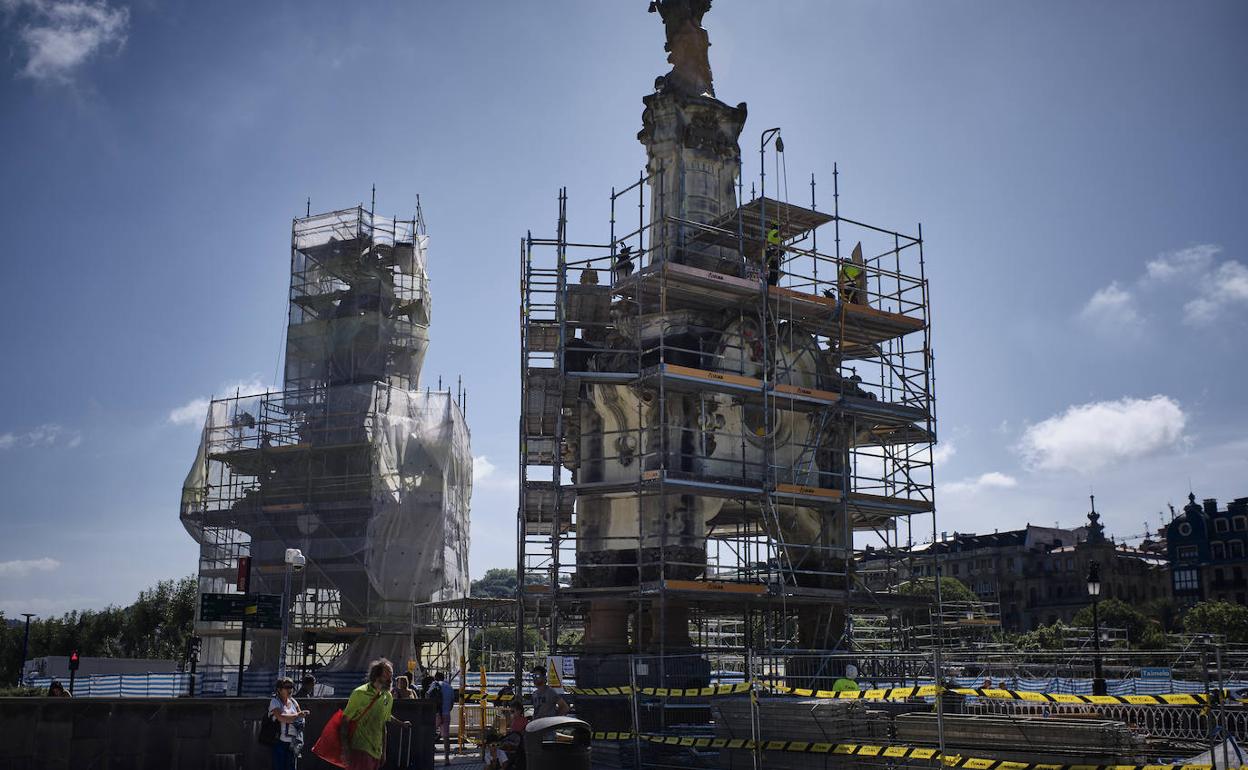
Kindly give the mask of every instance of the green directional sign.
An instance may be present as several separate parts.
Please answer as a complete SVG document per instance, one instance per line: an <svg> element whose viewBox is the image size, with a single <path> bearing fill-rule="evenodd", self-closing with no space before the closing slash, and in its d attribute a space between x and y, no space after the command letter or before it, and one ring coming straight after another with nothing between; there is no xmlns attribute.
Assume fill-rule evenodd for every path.
<svg viewBox="0 0 1248 770"><path fill-rule="evenodd" d="M281 607L282 599L281 595L265 594L203 593L201 599L200 620L205 622L246 620L249 627L264 629L281 629Z"/></svg>
<svg viewBox="0 0 1248 770"><path fill-rule="evenodd" d="M282 595L256 594L248 596L249 600L244 608L244 616L248 625L253 628L266 629L281 629L282 625L281 614Z"/></svg>

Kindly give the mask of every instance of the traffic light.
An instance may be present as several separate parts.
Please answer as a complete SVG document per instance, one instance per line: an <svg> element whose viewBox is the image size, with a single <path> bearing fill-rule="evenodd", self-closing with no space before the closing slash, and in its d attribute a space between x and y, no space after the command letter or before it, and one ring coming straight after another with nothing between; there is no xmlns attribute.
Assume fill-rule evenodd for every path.
<svg viewBox="0 0 1248 770"><path fill-rule="evenodd" d="M201 650L202 642L201 638L193 635L188 638L188 646L187 653L188 661L193 664L198 662Z"/></svg>
<svg viewBox="0 0 1248 770"><path fill-rule="evenodd" d="M78 651L73 650L69 659L69 671L76 671L79 669L80 659Z"/></svg>

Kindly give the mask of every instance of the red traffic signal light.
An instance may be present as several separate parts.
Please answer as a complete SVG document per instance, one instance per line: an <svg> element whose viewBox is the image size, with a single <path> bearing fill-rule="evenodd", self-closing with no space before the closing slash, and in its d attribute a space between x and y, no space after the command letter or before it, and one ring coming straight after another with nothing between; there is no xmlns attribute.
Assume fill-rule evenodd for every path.
<svg viewBox="0 0 1248 770"><path fill-rule="evenodd" d="M69 670L74 671L78 670L80 662L79 653L74 649L69 659Z"/></svg>

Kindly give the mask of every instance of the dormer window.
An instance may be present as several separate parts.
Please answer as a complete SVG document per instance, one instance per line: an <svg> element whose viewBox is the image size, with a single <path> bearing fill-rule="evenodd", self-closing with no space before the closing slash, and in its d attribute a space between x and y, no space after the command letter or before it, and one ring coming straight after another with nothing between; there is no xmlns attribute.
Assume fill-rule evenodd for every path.
<svg viewBox="0 0 1248 770"><path fill-rule="evenodd" d="M1190 536L1192 532L1191 524L1185 521L1180 523L1178 527L1178 531L1181 536Z"/></svg>
<svg viewBox="0 0 1248 770"><path fill-rule="evenodd" d="M1229 523L1227 519L1223 518L1219 518L1214 521L1214 528L1217 533L1225 533L1229 531Z"/></svg>

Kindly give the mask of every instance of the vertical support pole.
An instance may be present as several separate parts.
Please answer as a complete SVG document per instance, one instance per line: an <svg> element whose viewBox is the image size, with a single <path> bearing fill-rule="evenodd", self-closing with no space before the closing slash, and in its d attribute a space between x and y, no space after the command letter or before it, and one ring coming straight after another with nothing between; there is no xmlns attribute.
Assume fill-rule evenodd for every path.
<svg viewBox="0 0 1248 770"><path fill-rule="evenodd" d="M247 613L244 612L240 625L240 647L238 669L238 679L236 689L236 697L241 697L243 693L243 682L246 658L247 628ZM247 557L246 572L245 577L246 589L244 593L249 604L252 586L252 562L251 557Z"/></svg>
<svg viewBox="0 0 1248 770"><path fill-rule="evenodd" d="M465 653L461 652L459 660L459 690L457 699L460 705L460 716L458 721L457 730L458 745L457 752L462 754L465 742L466 719L468 712L465 702L466 678L466 662ZM467 636L465 640L467 643ZM447 759L449 762L449 755Z"/></svg>
<svg viewBox="0 0 1248 770"><path fill-rule="evenodd" d="M25 627L22 651L22 661L19 673L18 685L20 686L24 680L24 669L28 654L31 617L35 616L31 613L22 613L25 620Z"/></svg>
<svg viewBox="0 0 1248 770"><path fill-rule="evenodd" d="M286 675L287 649L291 608L291 602L290 598L293 566L287 563L284 578L281 610L282 614L282 624L278 655L277 677L280 679Z"/></svg>

